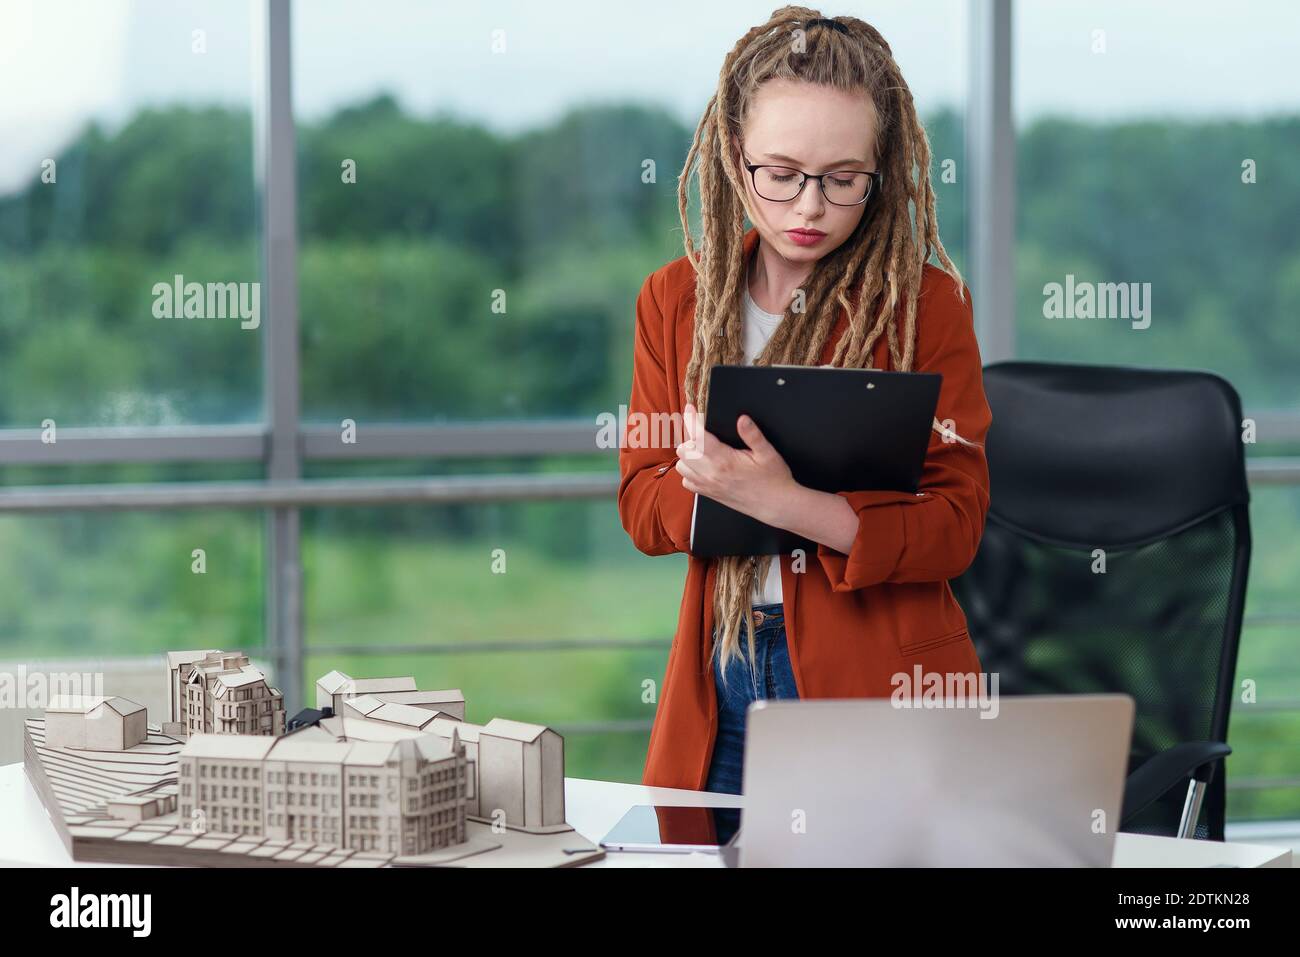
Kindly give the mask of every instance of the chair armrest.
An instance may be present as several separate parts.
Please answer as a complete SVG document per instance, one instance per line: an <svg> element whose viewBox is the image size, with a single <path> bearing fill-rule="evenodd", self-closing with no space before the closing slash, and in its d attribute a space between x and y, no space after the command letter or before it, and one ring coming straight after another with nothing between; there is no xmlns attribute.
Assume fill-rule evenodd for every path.
<svg viewBox="0 0 1300 957"><path fill-rule="evenodd" d="M1127 777L1121 815L1121 828L1175 786L1192 776L1204 783L1209 782L1213 774L1215 763L1230 754L1232 750L1225 742L1195 741L1181 743L1152 756Z"/></svg>

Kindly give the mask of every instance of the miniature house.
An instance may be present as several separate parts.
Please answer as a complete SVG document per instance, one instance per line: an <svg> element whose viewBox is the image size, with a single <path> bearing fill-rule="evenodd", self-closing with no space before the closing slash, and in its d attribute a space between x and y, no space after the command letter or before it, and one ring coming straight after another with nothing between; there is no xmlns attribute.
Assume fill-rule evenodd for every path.
<svg viewBox="0 0 1300 957"><path fill-rule="evenodd" d="M356 850L415 855L465 842L466 751L454 734L450 739L420 733L398 740L369 741L354 737L334 738L317 725L276 739L202 734L193 735L179 755L179 809L181 821L196 821L207 832L261 836L269 839L331 844Z"/></svg>
<svg viewBox="0 0 1300 957"><path fill-rule="evenodd" d="M54 697L46 710L46 723L45 742L47 746L89 750L116 751L126 750L144 742L147 737L147 714L145 706L125 698L82 695L60 695Z"/></svg>
<svg viewBox="0 0 1300 957"><path fill-rule="evenodd" d="M421 729L448 739L454 733L465 747L470 777L467 793L467 815L491 821L500 816L507 825L523 828L550 827L565 824L563 737L545 726L495 718L486 725L477 725L441 715ZM320 725L333 731L371 721L376 711L363 718L325 719ZM376 728L371 734L382 733Z"/></svg>
<svg viewBox="0 0 1300 957"><path fill-rule="evenodd" d="M108 800L104 807L109 817L128 822L141 822L151 820L175 811L177 807L177 788L174 782L162 785L154 785L141 790Z"/></svg>
<svg viewBox="0 0 1300 957"><path fill-rule="evenodd" d="M370 694L345 700L342 715L352 716L399 725L416 730L423 730L439 717L439 712L402 704L385 702Z"/></svg>
<svg viewBox="0 0 1300 957"><path fill-rule="evenodd" d="M448 690L383 692L371 695L386 703L399 704L438 713L461 720L465 719L465 699L460 689L446 689Z"/></svg>
<svg viewBox="0 0 1300 957"><path fill-rule="evenodd" d="M506 823L522 827L540 827L563 824L565 820L563 738L556 732L543 726L493 717L478 733L478 778L480 790L480 817L491 818L498 808L504 812Z"/></svg>
<svg viewBox="0 0 1300 957"><path fill-rule="evenodd" d="M447 741L451 740L454 733L459 744L465 751L467 764L466 797L466 814L478 816L477 742L480 726L462 722L444 715L436 715L433 720L418 730L399 722L378 721L352 713L346 716L326 716L314 725L296 731L294 735L309 735L312 739L331 740L357 740L393 742L433 734Z"/></svg>
<svg viewBox="0 0 1300 957"><path fill-rule="evenodd" d="M193 650L169 652L165 655L167 671L168 715L164 720L168 722L183 724L184 683L188 676L188 669L182 671L183 666L189 666L219 652L215 649Z"/></svg>
<svg viewBox="0 0 1300 957"><path fill-rule="evenodd" d="M480 807L479 765L478 755L479 736L482 726L461 721L441 715L426 727L427 731L448 738L455 733L465 748L468 767L468 779L466 813L474 817L483 817Z"/></svg>
<svg viewBox="0 0 1300 957"><path fill-rule="evenodd" d="M348 698L371 694L398 691L417 691L414 677L395 677L356 679L336 670L330 672L316 682L316 708L330 707L334 714L341 714L343 702Z"/></svg>
<svg viewBox="0 0 1300 957"><path fill-rule="evenodd" d="M285 729L285 707L280 691L269 685L263 672L251 664L247 656L237 652L212 651L202 652L192 651L168 654L169 690L173 721L179 724L178 733L189 735L200 733L266 735L281 735Z"/></svg>
<svg viewBox="0 0 1300 957"><path fill-rule="evenodd" d="M335 715L343 713L343 704L347 699L368 696L385 703L400 704L445 714L463 720L465 716L465 698L458 689L423 691L417 689L414 678L410 676L356 679L336 670L319 679L316 684L316 709L330 708Z"/></svg>
<svg viewBox="0 0 1300 957"><path fill-rule="evenodd" d="M319 707L300 710L298 726L284 734L284 700L242 653L198 649L167 654L168 710L161 729L147 727L145 707L122 698L67 696L55 700L42 718L25 720L25 770L74 859L138 863L227 866L235 862L291 866L441 866L456 861L516 866L521 859L565 866L603 856L564 821L563 738L546 727L498 718L483 726L464 722L464 698L458 690L420 692L411 678L356 679L335 671L317 683Z"/></svg>

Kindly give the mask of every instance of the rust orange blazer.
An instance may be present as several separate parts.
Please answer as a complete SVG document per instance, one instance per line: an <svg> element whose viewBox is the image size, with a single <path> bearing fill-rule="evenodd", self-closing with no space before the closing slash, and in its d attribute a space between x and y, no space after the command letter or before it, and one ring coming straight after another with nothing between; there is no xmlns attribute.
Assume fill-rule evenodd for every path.
<svg viewBox="0 0 1300 957"><path fill-rule="evenodd" d="M889 697L892 676L900 672L978 673L981 669L963 614L948 584L972 562L983 531L989 499L988 469L982 448L973 449L932 434L918 493L840 490L860 517L857 535L847 556L823 544L794 573L790 554L780 556L785 626L792 668L800 698ZM718 720L711 660L712 602L715 562L690 555L675 635L662 684L643 775L643 784L701 790L706 780ZM919 294L914 369L943 374L936 418L949 421L962 437L983 445L990 422L969 296L960 302L953 278L926 264ZM648 276L636 303L633 383L628 410L630 423L637 413L682 413L685 404L684 375L691 353L694 312L694 271L684 255ZM629 448L625 430L620 454L619 510L621 523L639 550L648 555L688 552L694 494L683 486L674 448ZM820 360L827 364L848 320L843 311ZM884 335L873 354L877 369L892 365ZM752 226L745 236L746 262L758 240Z"/></svg>

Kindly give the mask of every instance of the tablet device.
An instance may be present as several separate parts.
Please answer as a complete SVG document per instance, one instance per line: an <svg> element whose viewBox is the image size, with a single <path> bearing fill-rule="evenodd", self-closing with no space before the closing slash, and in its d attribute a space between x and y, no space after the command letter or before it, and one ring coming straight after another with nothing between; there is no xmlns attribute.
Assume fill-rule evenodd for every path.
<svg viewBox="0 0 1300 957"><path fill-rule="evenodd" d="M721 808L638 805L631 808L599 843L601 847L610 850L672 853L717 852L732 844L738 832L740 821L740 808Z"/></svg>
<svg viewBox="0 0 1300 957"><path fill-rule="evenodd" d="M790 467L795 480L804 486L831 493L862 490L916 492L922 471L942 380L941 374L789 365L752 366L720 365L712 368L705 429L734 448L745 448L735 426L740 414L748 414ZM704 557L790 553L798 548L814 554L818 544L783 529L778 529L697 493L692 522L690 553Z"/></svg>

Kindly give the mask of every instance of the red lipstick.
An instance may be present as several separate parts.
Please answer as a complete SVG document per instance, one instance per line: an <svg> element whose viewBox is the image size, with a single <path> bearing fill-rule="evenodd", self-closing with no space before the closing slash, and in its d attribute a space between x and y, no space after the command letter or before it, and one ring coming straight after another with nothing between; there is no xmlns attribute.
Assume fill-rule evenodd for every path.
<svg viewBox="0 0 1300 957"><path fill-rule="evenodd" d="M792 241L801 246L811 246L820 242L825 238L827 234L815 229L808 229L801 228L787 230L786 233Z"/></svg>

